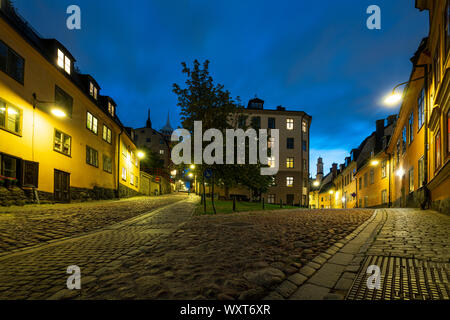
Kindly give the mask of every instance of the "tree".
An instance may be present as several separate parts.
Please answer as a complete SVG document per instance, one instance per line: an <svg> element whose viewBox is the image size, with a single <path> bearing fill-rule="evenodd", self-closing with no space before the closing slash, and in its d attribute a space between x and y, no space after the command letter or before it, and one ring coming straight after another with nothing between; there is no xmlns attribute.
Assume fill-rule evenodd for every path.
<svg viewBox="0 0 450 320"><path fill-rule="evenodd" d="M209 73L209 61L207 60L202 64L195 59L192 70L183 61L182 66L182 71L187 77L184 88L177 84L173 84L173 91L178 97L178 105L181 109L181 118L183 127L193 134L195 121L202 121L202 127L203 133L209 129L219 129L225 137L225 129L236 129L239 124L239 119L245 117L242 113L243 107L240 102L239 97L233 99L229 91L225 90L223 85L214 83L213 79ZM213 173L213 181L212 185L216 184L224 187L227 193L230 188L240 184L247 186L252 192L260 193L267 189L270 184L271 179L260 178L259 165L234 165L216 164L210 165L202 164L197 166L197 172L202 175L203 193L203 198L205 195L205 183L203 174L206 169L211 169ZM214 196L212 193L212 204L215 213L214 200ZM203 148L210 143L203 142ZM243 175L247 175L246 179Z"/></svg>

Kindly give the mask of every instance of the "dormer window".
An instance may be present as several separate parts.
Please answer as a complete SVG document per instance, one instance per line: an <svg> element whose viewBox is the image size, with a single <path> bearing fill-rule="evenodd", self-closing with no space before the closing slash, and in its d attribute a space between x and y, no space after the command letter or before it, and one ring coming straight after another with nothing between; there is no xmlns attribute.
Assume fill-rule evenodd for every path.
<svg viewBox="0 0 450 320"><path fill-rule="evenodd" d="M91 81L90 84L90 95L96 100L97 100L98 94L98 89Z"/></svg>
<svg viewBox="0 0 450 320"><path fill-rule="evenodd" d="M66 73L70 74L71 72L71 59L64 55L64 54L59 48L58 50L58 62L57 62L59 67L64 69Z"/></svg>
<svg viewBox="0 0 450 320"><path fill-rule="evenodd" d="M110 102L108 102L108 111L111 115L112 116L114 117L115 113L115 106Z"/></svg>

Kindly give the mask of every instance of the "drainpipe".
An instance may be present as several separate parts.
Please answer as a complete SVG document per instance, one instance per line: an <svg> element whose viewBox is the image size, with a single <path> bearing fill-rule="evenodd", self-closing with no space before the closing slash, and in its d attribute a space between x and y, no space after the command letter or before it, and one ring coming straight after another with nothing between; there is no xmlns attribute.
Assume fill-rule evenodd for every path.
<svg viewBox="0 0 450 320"><path fill-rule="evenodd" d="M118 142L117 140L118 149L117 147L118 152L118 156L117 161L118 159L117 166L118 170L117 171L117 198L120 199L120 160L121 154L120 150L121 140L121 135L122 135L124 130L122 126L121 128L121 131L118 136Z"/></svg>
<svg viewBox="0 0 450 320"><path fill-rule="evenodd" d="M393 168L392 167L391 159L391 155L392 154L388 153L389 158L388 163L389 166L388 171L389 178L388 185L388 207L390 208L392 207L391 198L391 172Z"/></svg>
<svg viewBox="0 0 450 320"><path fill-rule="evenodd" d="M424 117L425 122L424 124L425 128L424 145L424 179L427 184L428 182L428 117L429 101L428 92L429 94L428 83L428 65L424 65L425 73L425 77L424 81L425 87L425 98L426 96L425 103ZM423 182L419 182L420 184Z"/></svg>

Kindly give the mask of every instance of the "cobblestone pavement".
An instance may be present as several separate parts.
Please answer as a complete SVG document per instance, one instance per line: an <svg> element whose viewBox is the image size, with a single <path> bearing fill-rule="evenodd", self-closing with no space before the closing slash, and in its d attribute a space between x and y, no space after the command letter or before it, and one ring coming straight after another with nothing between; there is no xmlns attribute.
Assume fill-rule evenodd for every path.
<svg viewBox="0 0 450 320"><path fill-rule="evenodd" d="M296 276L283 282L268 295L266 299L291 299L306 300L335 299L398 300L402 299L407 300L449 299L450 291L450 217L433 211L422 211L414 209L379 209L371 218L349 235L322 253L301 269ZM375 272L367 273L368 267L373 265L380 268L380 289L368 289L367 280Z"/></svg>
<svg viewBox="0 0 450 320"><path fill-rule="evenodd" d="M155 197L140 197L130 199L67 204L45 205L40 206L36 205L21 207L0 207L0 256L13 250L42 244L50 241L100 229L106 226L128 219L182 199L186 195L178 194Z"/></svg>
<svg viewBox="0 0 450 320"><path fill-rule="evenodd" d="M372 215L373 210L306 210L259 212L209 216L191 216L197 199L193 195L189 199L160 209L155 212L86 236L53 243L33 250L0 257L0 299L227 299L261 299L287 278L292 279L301 268L333 244L348 235ZM82 269L82 288L79 292L66 290L67 270L68 265L77 265Z"/></svg>

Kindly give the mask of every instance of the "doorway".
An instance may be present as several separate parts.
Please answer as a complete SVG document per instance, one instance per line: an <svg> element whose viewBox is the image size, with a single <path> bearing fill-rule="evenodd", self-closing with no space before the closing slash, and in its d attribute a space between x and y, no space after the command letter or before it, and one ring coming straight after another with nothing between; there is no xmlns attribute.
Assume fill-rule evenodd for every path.
<svg viewBox="0 0 450 320"><path fill-rule="evenodd" d="M58 202L70 203L70 174L65 172L54 169L54 200Z"/></svg>

